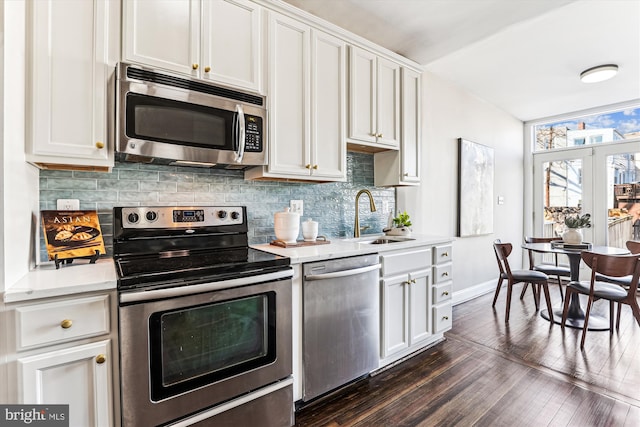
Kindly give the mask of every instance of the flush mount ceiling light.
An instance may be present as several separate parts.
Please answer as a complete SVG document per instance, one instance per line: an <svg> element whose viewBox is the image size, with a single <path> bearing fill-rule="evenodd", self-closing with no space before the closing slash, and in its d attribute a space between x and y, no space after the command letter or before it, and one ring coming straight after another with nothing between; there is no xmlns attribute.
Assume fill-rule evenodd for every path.
<svg viewBox="0 0 640 427"><path fill-rule="evenodd" d="M609 79L613 77L617 74L618 70L618 66L614 64L607 64L605 65L601 65L587 69L580 74L580 78L582 82L587 83L594 83L604 81Z"/></svg>

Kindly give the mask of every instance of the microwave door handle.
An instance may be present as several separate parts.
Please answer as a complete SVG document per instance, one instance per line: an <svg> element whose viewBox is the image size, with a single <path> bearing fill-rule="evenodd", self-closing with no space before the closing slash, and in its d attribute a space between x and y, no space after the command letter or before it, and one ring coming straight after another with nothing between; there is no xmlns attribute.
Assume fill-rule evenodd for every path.
<svg viewBox="0 0 640 427"><path fill-rule="evenodd" d="M245 136L245 119L243 109L241 105L236 105L237 120L236 125L238 130L236 134L237 140L237 150L235 153L235 160L237 163L241 163L243 159L244 154L246 137Z"/></svg>

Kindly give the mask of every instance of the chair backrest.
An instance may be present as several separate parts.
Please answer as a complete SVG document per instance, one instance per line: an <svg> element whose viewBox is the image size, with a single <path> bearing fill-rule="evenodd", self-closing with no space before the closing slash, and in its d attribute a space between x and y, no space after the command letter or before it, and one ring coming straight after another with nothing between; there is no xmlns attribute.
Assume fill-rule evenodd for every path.
<svg viewBox="0 0 640 427"><path fill-rule="evenodd" d="M512 244L508 243L502 243L498 238L493 244L494 250L498 264L501 275L511 276L511 272L508 261L508 257L513 250Z"/></svg>
<svg viewBox="0 0 640 427"><path fill-rule="evenodd" d="M591 277L591 285L592 289L596 279L596 273L612 277L618 277L633 276L630 285L629 292L635 296L637 289L638 281L640 277L640 257L638 254L622 255L611 255L601 254L589 251L583 251L580 256L587 266L591 268L592 272Z"/></svg>
<svg viewBox="0 0 640 427"><path fill-rule="evenodd" d="M559 239L556 237L534 237L528 236L524 238L524 243L549 243ZM528 250L529 264L529 269L533 269L536 264L535 259L535 254L533 250ZM556 253L554 257L555 260L555 264L558 265L558 259Z"/></svg>
<svg viewBox="0 0 640 427"><path fill-rule="evenodd" d="M633 254L640 254L640 241L636 241L630 240L626 242L626 246L629 251Z"/></svg>

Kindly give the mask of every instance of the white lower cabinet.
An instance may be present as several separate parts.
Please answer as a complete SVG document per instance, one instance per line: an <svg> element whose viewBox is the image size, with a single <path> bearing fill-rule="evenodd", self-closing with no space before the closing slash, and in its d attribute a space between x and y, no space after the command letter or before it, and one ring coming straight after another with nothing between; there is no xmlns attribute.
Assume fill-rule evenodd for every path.
<svg viewBox="0 0 640 427"><path fill-rule="evenodd" d="M427 343L432 335L430 308L430 294L432 269L431 268L431 247L423 247L385 253L381 254L382 272L381 282L382 290L381 360L386 361L393 361L396 357L401 357L421 347L422 343Z"/></svg>
<svg viewBox="0 0 640 427"><path fill-rule="evenodd" d="M19 382L22 386L21 401L25 403L42 404L69 404L69 426L112 426L113 422L111 391L111 381L112 377L110 339L97 342L39 354L18 359L18 370Z"/></svg>
<svg viewBox="0 0 640 427"><path fill-rule="evenodd" d="M115 321L114 294L99 294L61 298L54 298L7 305L7 331L15 331L9 342L14 343L13 350L8 353L7 361L14 366L14 377L10 387L10 397L12 401L25 404L69 404L69 425L76 426L108 427L118 425L116 389L113 379L116 365L113 355L118 353L115 347Z"/></svg>

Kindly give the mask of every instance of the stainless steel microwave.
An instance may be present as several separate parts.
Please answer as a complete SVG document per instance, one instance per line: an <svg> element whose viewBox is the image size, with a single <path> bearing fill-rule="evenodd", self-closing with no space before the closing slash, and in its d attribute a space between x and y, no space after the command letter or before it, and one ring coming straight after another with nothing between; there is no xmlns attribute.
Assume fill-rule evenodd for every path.
<svg viewBox="0 0 640 427"><path fill-rule="evenodd" d="M215 85L205 81L176 75L131 64L121 63L116 67L115 82L115 146L118 159L124 161L238 169L266 164L266 100L263 96Z"/></svg>

